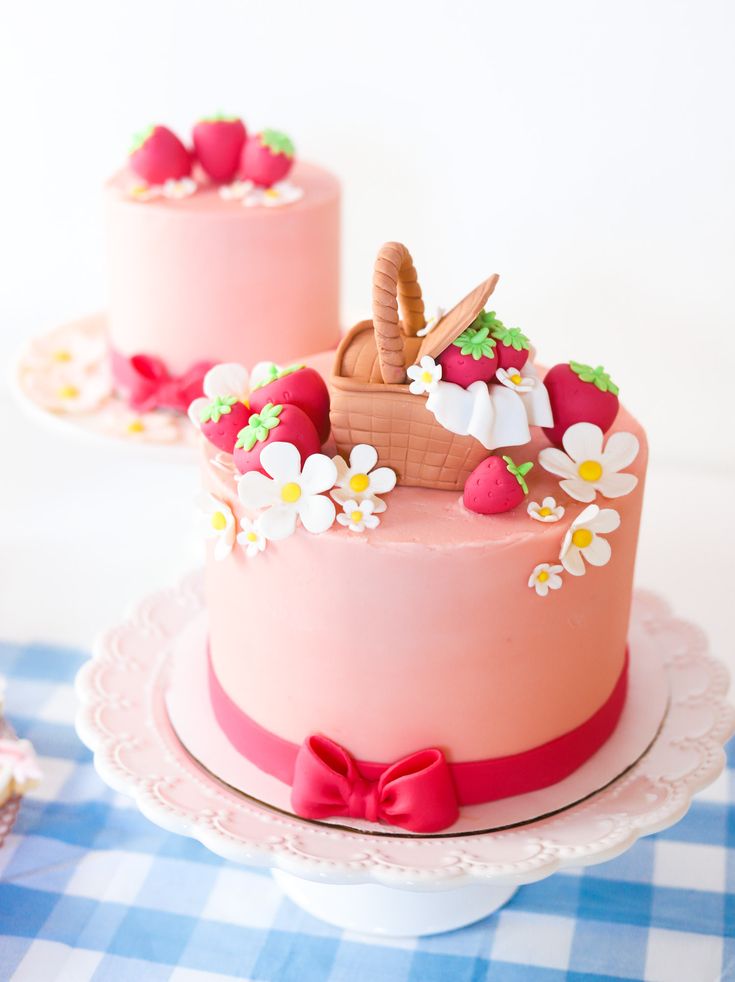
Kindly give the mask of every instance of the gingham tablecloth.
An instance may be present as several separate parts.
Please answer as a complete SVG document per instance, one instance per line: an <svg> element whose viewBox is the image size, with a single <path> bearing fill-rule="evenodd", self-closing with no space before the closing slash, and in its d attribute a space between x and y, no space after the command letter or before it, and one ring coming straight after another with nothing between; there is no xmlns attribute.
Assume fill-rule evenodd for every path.
<svg viewBox="0 0 735 982"><path fill-rule="evenodd" d="M730 770L695 802L688 815L672 829L641 841L617 860L578 871L567 871L521 889L501 911L470 928L423 939L378 940L338 930L316 920L282 897L266 870L236 866L212 854L197 842L162 831L143 818L131 801L109 790L96 775L89 755L72 728L76 707L72 678L87 655L75 650L0 643L0 672L8 678L7 713L19 734L33 740L46 776L41 788L24 800L16 826L0 851L0 979L15 982L169 980L184 982L231 978L291 982L475 982L482 979L527 982L614 978L700 982L735 978L735 753L730 752Z"/></svg>

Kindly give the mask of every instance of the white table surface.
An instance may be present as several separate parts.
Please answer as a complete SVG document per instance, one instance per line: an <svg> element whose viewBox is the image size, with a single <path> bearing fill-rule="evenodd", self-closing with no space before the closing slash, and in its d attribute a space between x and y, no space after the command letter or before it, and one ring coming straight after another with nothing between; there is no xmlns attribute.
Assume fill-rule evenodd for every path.
<svg viewBox="0 0 735 982"><path fill-rule="evenodd" d="M134 449L65 435L40 426L17 406L8 388L0 391L0 439L3 449L0 473L0 638L19 641L42 640L88 649L97 632L116 623L129 607L148 592L175 583L180 576L201 562L202 545L196 529L193 500L199 486L195 456L139 453ZM707 630L714 652L735 671L735 627L733 589L735 582L735 474L659 462L654 451L649 471L636 577L637 585L655 590L667 598L678 615L695 621Z"/></svg>

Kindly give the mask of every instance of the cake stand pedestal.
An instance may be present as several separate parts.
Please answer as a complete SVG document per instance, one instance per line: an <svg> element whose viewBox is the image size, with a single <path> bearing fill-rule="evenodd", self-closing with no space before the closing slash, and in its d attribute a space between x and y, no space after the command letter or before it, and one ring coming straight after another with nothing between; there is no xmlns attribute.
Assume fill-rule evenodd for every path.
<svg viewBox="0 0 735 982"><path fill-rule="evenodd" d="M167 713L166 698L177 640L204 608L201 575L197 572L175 588L147 598L124 623L100 637L92 659L81 669L76 682L82 705L76 723L81 740L94 751L97 772L112 788L132 796L144 815L164 829L193 837L230 861L270 867L285 893L311 914L345 928L387 935L422 935L455 929L484 917L504 904L519 885L542 879L561 868L601 863L622 853L640 837L672 825L685 814L694 794L717 778L724 765L723 745L735 729L735 713L725 700L728 681L726 669L708 654L706 640L699 628L673 618L666 604L652 593L635 594L631 630L663 662L669 697L667 713L651 746L630 768L595 794L545 817L469 834L422 836L346 828L340 825L306 821L270 807L220 782L196 763L177 738ZM545 815L541 797L537 815Z"/></svg>

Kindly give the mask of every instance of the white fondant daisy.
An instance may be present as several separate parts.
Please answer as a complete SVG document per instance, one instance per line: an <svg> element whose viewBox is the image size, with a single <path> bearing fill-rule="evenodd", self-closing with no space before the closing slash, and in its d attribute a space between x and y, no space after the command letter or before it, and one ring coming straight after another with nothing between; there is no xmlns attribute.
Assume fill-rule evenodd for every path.
<svg viewBox="0 0 735 982"><path fill-rule="evenodd" d="M260 529L268 539L276 541L286 538L295 532L297 517L306 530L313 533L325 532L334 523L336 510L333 502L323 494L334 486L337 475L336 465L325 455L317 453L307 458L302 469L299 451L290 443L277 442L264 447L260 457L260 464L269 476L256 471L247 472L238 480L238 492L240 499L247 508L254 510L265 509L260 517Z"/></svg>
<svg viewBox="0 0 735 982"><path fill-rule="evenodd" d="M96 409L108 399L112 392L112 382L106 366L101 365L92 370L64 370L44 372L30 372L25 375L24 383L29 395L32 400L51 412L63 414L86 413Z"/></svg>
<svg viewBox="0 0 735 982"><path fill-rule="evenodd" d="M616 498L629 494L636 486L639 480L635 475L619 472L636 458L639 450L639 441L632 433L616 432L609 437L603 449L603 433L599 426L584 422L571 425L564 434L562 441L565 453L556 448L544 448L539 455L539 462L544 469L563 478L559 486L571 497L582 502L593 502L598 492L608 498Z"/></svg>
<svg viewBox="0 0 735 982"><path fill-rule="evenodd" d="M415 333L419 337L423 337L432 332L447 311L441 307L437 307L434 314L426 320L426 325Z"/></svg>
<svg viewBox="0 0 735 982"><path fill-rule="evenodd" d="M223 185L219 187L219 196L224 200L242 200L248 192L250 192L254 186L253 182L248 180L236 180L227 185Z"/></svg>
<svg viewBox="0 0 735 982"><path fill-rule="evenodd" d="M303 197L303 190L287 181L278 182L267 188L254 186L243 195L242 202L245 207L264 207L268 208L282 206L294 203Z"/></svg>
<svg viewBox="0 0 735 982"><path fill-rule="evenodd" d="M552 496L548 496L543 499L541 503L534 501L528 502L527 511L530 517L540 522L547 523L551 523L559 521L563 516L565 512L565 508L561 505L557 505L555 498Z"/></svg>
<svg viewBox="0 0 735 982"><path fill-rule="evenodd" d="M373 501L367 498L360 501L349 500L342 503L343 513L337 515L337 521L355 532L362 532L368 529L375 529L380 523L379 518L374 514L375 506Z"/></svg>
<svg viewBox="0 0 735 982"><path fill-rule="evenodd" d="M236 529L235 518L230 507L225 503L210 493L203 493L198 498L198 502L203 518L204 531L207 538L215 540L214 549L214 558L219 561L224 560L231 552L235 541Z"/></svg>
<svg viewBox="0 0 735 982"><path fill-rule="evenodd" d="M561 565L557 565L546 563L542 563L534 567L528 582L528 586L535 589L536 594L543 597L547 595L550 590L557 590L561 588L563 583L561 575L563 568Z"/></svg>
<svg viewBox="0 0 735 982"><path fill-rule="evenodd" d="M178 180L174 179L169 179L163 184L161 192L164 197L173 200L186 198L194 194L197 190L197 183L192 178L186 177Z"/></svg>
<svg viewBox="0 0 735 982"><path fill-rule="evenodd" d="M584 509L572 523L564 538L559 557L561 563L568 572L578 577L585 574L585 561L594 566L605 566L611 558L611 546L603 536L617 529L620 525L620 514L613 509L601 509L593 504Z"/></svg>
<svg viewBox="0 0 735 982"><path fill-rule="evenodd" d="M340 504L350 501L360 502L371 499L373 506L373 513L380 513L386 509L386 503L378 496L392 491L396 483L396 474L392 469L385 467L374 469L378 459L378 453L372 446L365 444L358 444L351 451L348 465L340 455L332 458L337 471L336 486L331 493L332 498Z"/></svg>
<svg viewBox="0 0 735 982"><path fill-rule="evenodd" d="M250 378L247 369L239 363L222 363L215 366L206 373L203 382L204 397L193 400L188 409L188 414L191 421L197 429L201 429L201 414L211 401L217 398L224 398L233 396L240 402L247 403L250 389Z"/></svg>
<svg viewBox="0 0 735 982"><path fill-rule="evenodd" d="M442 366L436 363L432 357L424 354L419 364L409 366L407 370L408 377L412 380L409 386L409 392L417 395L434 392L442 376Z"/></svg>
<svg viewBox="0 0 735 982"><path fill-rule="evenodd" d="M253 558L259 555L265 549L267 540L261 529L260 519L252 520L243 516L240 520L240 526L242 530L237 536L237 542L244 550L248 558Z"/></svg>
<svg viewBox="0 0 735 982"><path fill-rule="evenodd" d="M62 328L48 336L34 340L29 346L23 357L24 366L36 370L85 370L99 365L106 361L108 356L107 342L102 335L80 330Z"/></svg>
<svg viewBox="0 0 735 982"><path fill-rule="evenodd" d="M161 195L162 190L160 185L150 185L143 183L133 184L129 189L129 196L135 200L143 202L153 200Z"/></svg>
<svg viewBox="0 0 735 982"><path fill-rule="evenodd" d="M100 421L100 427L104 432L123 439L147 443L170 443L178 440L180 435L179 425L175 417L171 414L162 412L136 413L126 410L111 409Z"/></svg>
<svg viewBox="0 0 735 982"><path fill-rule="evenodd" d="M32 745L28 740L19 740L8 738L0 738L0 805L10 797L24 794L36 786L42 777Z"/></svg>
<svg viewBox="0 0 735 982"><path fill-rule="evenodd" d="M496 379L503 385L519 393L528 392L535 386L535 379L531 376L523 376L518 369L512 367L507 369L499 368L496 373Z"/></svg>

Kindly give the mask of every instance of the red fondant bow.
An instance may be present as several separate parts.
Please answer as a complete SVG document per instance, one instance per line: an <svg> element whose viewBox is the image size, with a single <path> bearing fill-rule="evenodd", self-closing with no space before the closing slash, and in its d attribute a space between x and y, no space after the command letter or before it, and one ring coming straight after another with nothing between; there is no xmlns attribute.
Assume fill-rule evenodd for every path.
<svg viewBox="0 0 735 982"><path fill-rule="evenodd" d="M339 815L384 822L416 832L437 832L451 826L458 817L458 805L449 767L442 752L435 748L420 750L386 767L375 781L364 777L347 751L336 743L323 736L313 734L303 742L296 757L291 799L295 812L303 817L317 819Z"/></svg>
<svg viewBox="0 0 735 982"><path fill-rule="evenodd" d="M140 412L145 412L158 408L163 408L186 412L191 402L203 395L203 380L205 375L213 366L213 362L197 362L179 377L170 373L162 360L151 355L139 354L127 357L112 351L112 370L115 381L125 393L132 408Z"/></svg>

